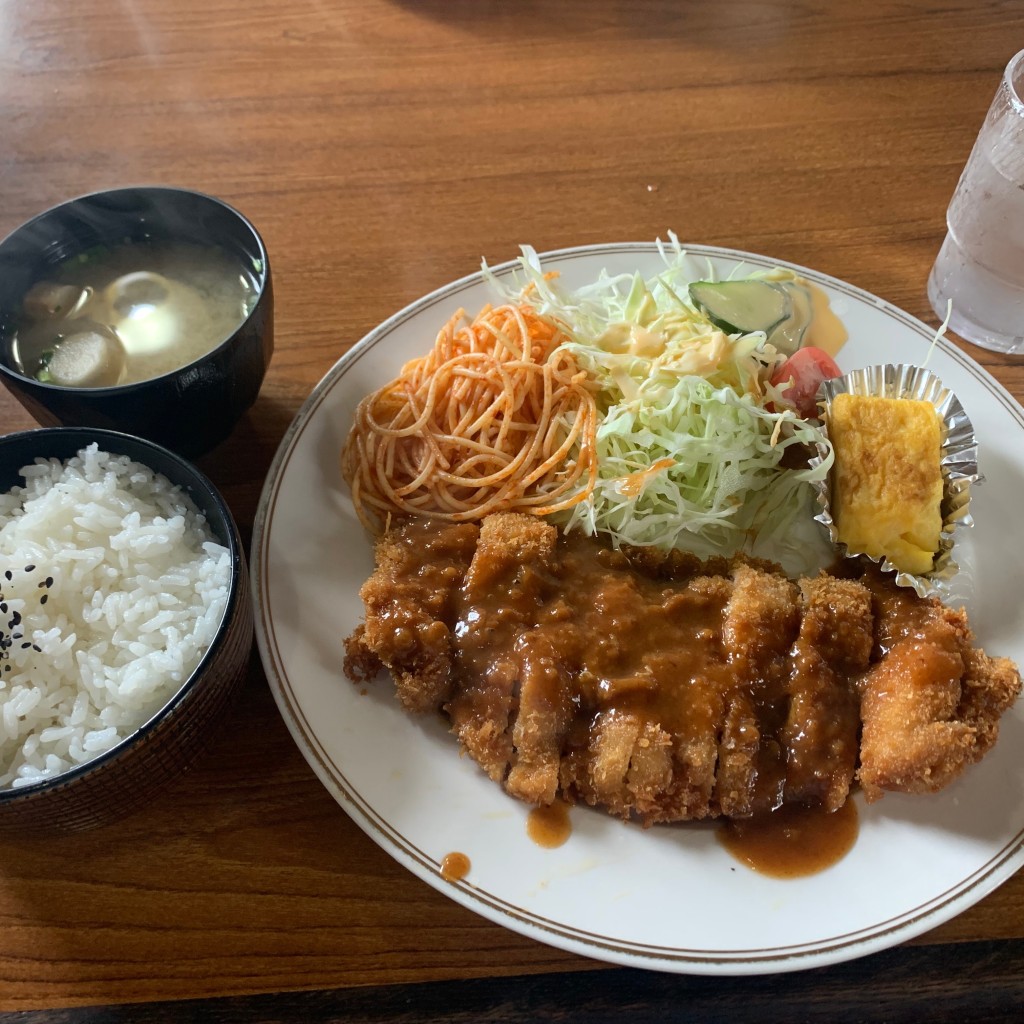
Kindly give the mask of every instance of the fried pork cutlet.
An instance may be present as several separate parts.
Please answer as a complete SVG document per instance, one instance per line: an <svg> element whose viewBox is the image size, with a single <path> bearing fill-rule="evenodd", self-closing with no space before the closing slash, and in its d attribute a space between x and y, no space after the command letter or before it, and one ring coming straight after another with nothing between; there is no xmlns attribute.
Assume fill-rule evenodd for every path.
<svg viewBox="0 0 1024 1024"><path fill-rule="evenodd" d="M984 755L997 740L999 718L1019 693L1021 682L1016 667L1006 658L992 658L973 646L973 637L964 612L951 610L936 602L909 603L896 601L884 591L877 575L871 585L876 594L880 636L886 652L860 680L862 732L858 778L868 800L877 799L887 790L915 793L938 791Z"/></svg>
<svg viewBox="0 0 1024 1024"><path fill-rule="evenodd" d="M359 591L366 610L365 625L346 641L346 671L354 680L367 680L386 665L395 678L399 698L408 711L421 712L437 709L450 695L452 650L450 625L456 614L454 596L471 563L476 548L478 532L476 526L441 524L423 518L406 522L400 530L386 533L377 543L375 553L377 569Z"/></svg>
<svg viewBox="0 0 1024 1024"><path fill-rule="evenodd" d="M367 621L347 642L346 670L356 679L389 668L402 704L412 712L444 711L465 750L512 795L535 804L549 804L559 795L650 823L722 816L745 818L789 802L838 810L857 780L871 800L886 790L931 791L945 785L996 742L999 718L1020 692L1020 677L1011 663L976 650L965 617L871 572L857 580L824 575L792 582L771 564L743 559L701 561L690 555L641 549L612 550L595 539L559 535L554 527L534 517L505 513L488 516L480 526L411 520L396 525L377 545L377 570L362 589Z"/></svg>

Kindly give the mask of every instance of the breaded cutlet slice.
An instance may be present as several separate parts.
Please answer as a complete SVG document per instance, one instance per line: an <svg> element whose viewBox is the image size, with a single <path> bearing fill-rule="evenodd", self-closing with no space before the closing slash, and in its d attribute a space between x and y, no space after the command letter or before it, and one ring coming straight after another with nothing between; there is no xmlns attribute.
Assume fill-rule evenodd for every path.
<svg viewBox="0 0 1024 1024"><path fill-rule="evenodd" d="M521 659L518 706L511 735L513 750L505 787L511 795L531 803L550 804L557 796L562 753L567 733L575 714L573 680L568 674L559 654L550 650L545 638L526 632L517 644Z"/></svg>
<svg viewBox="0 0 1024 1024"><path fill-rule="evenodd" d="M594 806L604 806L610 813L628 819L635 814L645 821L666 820L665 795L671 786L674 769L673 739L671 735L639 714L611 710L597 713L592 722L586 746L573 750L563 759L560 780L563 791L573 799L579 798Z"/></svg>
<svg viewBox="0 0 1024 1024"><path fill-rule="evenodd" d="M858 778L868 800L878 799L886 790L910 793L934 792L944 787L985 754L997 740L999 719L1020 694L1021 680L1016 667L1006 659L990 657L972 647L973 638L963 611L954 611L932 601L931 613L910 633L896 640L888 654L867 673L862 682L860 764Z"/></svg>
<svg viewBox="0 0 1024 1024"><path fill-rule="evenodd" d="M759 772L759 761L764 759L758 703L769 695L765 692L779 685L786 672L788 652L799 626L798 589L781 574L767 572L749 563L738 563L733 570L733 587L725 612L722 635L726 655L736 674L736 684L726 698L727 707L718 747L715 799L721 814L744 818L754 812L756 787L763 773Z"/></svg>
<svg viewBox="0 0 1024 1024"><path fill-rule="evenodd" d="M551 564L554 559L558 535L556 527L536 517L515 513L495 513L485 518L480 528L476 549L462 587L464 602L470 604L494 595L496 588L507 589L515 585L518 571L526 567L543 567Z"/></svg>
<svg viewBox="0 0 1024 1024"><path fill-rule="evenodd" d="M450 524L440 527L414 519L396 524L375 544L376 569L359 591L365 607L365 622L346 642L346 670L352 678L367 679L380 664L390 670L394 678L398 699L407 710L420 713L439 709L450 694L451 685L453 600L474 552L479 531L474 524Z"/></svg>
<svg viewBox="0 0 1024 1024"><path fill-rule="evenodd" d="M503 783L513 769L512 792L532 802L552 801L557 784L561 737L571 715L547 717L547 708L539 696L545 682L539 677L522 678L521 657L496 658L493 649L529 629L544 582L544 571L552 566L556 557L557 529L538 518L512 513L498 513L484 518L475 551L460 590L459 675L465 681L446 708L454 731L468 754L495 780Z"/></svg>
<svg viewBox="0 0 1024 1024"><path fill-rule="evenodd" d="M785 797L788 801L822 806L829 812L837 810L845 803L856 772L860 721L857 680L868 667L873 645L873 612L870 592L858 581L839 579L825 575L800 581L801 607L800 630L792 652L788 717L781 734L787 753Z"/></svg>

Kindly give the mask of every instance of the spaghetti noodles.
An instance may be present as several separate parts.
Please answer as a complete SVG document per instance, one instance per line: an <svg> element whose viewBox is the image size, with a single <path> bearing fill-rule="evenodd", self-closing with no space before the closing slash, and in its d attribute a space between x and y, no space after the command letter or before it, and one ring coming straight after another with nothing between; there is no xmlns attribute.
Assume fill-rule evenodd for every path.
<svg viewBox="0 0 1024 1024"><path fill-rule="evenodd" d="M496 511L515 510L541 516L571 508L591 494L597 475L596 438L597 410L585 373L560 345L570 339L559 323L525 304L485 308L472 322L459 326L465 315L461 309L440 331L431 352L406 364L397 378L361 401L342 455L342 469L361 520L372 530L391 513L401 512L454 521L476 520Z"/></svg>

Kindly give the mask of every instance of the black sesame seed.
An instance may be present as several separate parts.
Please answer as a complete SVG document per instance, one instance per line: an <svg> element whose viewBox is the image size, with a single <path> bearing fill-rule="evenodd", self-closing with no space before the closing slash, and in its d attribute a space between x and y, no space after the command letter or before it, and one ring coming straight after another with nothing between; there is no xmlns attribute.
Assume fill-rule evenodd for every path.
<svg viewBox="0 0 1024 1024"><path fill-rule="evenodd" d="M24 571L27 573L33 572L36 568L36 565L31 564L24 567Z"/></svg>
<svg viewBox="0 0 1024 1024"><path fill-rule="evenodd" d="M4 575L9 582L13 579L13 575L11 571L12 570L7 570Z"/></svg>
<svg viewBox="0 0 1024 1024"><path fill-rule="evenodd" d="M20 612L16 610L13 612L12 617L10 621L10 627L13 628L17 627L22 621L22 617Z"/></svg>
<svg viewBox="0 0 1024 1024"><path fill-rule="evenodd" d="M8 611L8 606L6 602L0 602L0 613L6 614Z"/></svg>
<svg viewBox="0 0 1024 1024"><path fill-rule="evenodd" d="M21 649L25 650L26 649L30 648L32 646L31 642L25 642L21 644Z"/></svg>
<svg viewBox="0 0 1024 1024"><path fill-rule="evenodd" d="M48 598L48 594L45 594L41 596L40 600L40 604L42 605L46 603Z"/></svg>
<svg viewBox="0 0 1024 1024"><path fill-rule="evenodd" d="M42 652L41 648L37 645L36 644L32 644L32 649L36 651L38 653L42 653Z"/></svg>
<svg viewBox="0 0 1024 1024"><path fill-rule="evenodd" d="M52 576L48 576L44 582L44 587L49 588L53 586L54 580Z"/></svg>

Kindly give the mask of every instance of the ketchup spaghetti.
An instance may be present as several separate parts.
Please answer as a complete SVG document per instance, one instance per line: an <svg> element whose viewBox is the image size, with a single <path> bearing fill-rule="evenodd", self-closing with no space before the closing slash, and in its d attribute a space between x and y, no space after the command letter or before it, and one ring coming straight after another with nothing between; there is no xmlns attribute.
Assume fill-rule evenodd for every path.
<svg viewBox="0 0 1024 1024"><path fill-rule="evenodd" d="M596 434L598 413L587 375L560 345L570 338L558 321L542 315L527 304L487 307L472 321L464 324L465 312L460 309L441 330L430 353L406 364L397 378L361 401L342 454L342 467L361 521L372 530L396 511L452 521L474 521L494 512L514 510L539 516L569 509L590 495L597 478Z"/></svg>

